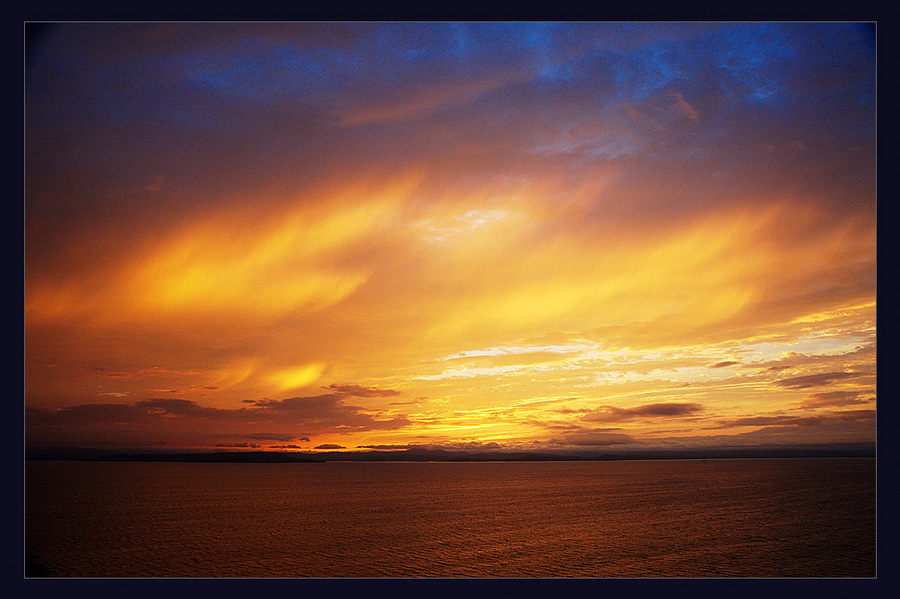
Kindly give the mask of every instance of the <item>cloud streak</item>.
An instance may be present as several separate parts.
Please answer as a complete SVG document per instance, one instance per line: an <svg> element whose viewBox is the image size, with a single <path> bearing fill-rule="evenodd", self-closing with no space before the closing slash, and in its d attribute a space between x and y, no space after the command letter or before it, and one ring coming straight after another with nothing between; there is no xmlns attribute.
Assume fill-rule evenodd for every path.
<svg viewBox="0 0 900 599"><path fill-rule="evenodd" d="M833 382L862 376L862 373L848 372L829 372L788 378L775 381L776 385L793 389L805 389L813 387L824 386L828 385Z"/></svg>
<svg viewBox="0 0 900 599"><path fill-rule="evenodd" d="M658 403L642 405L631 408L621 408L613 406L605 406L596 411L584 415L581 419L588 422L615 422L645 418L681 418L694 416L703 411L703 406L695 403Z"/></svg>
<svg viewBox="0 0 900 599"><path fill-rule="evenodd" d="M810 394L800 404L801 408L835 407L862 404L867 404L874 401L874 396L868 397L869 393L861 391L830 391Z"/></svg>

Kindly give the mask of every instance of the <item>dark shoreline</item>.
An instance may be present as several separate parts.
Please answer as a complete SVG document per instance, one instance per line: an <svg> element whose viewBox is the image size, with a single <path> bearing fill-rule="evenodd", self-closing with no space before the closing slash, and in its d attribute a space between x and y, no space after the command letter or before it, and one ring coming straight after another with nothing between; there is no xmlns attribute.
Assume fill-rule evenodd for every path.
<svg viewBox="0 0 900 599"><path fill-rule="evenodd" d="M875 446L860 446L781 448L742 448L683 450L640 451L610 453L590 452L547 453L498 451L472 452L437 449L307 452L243 451L193 452L138 452L128 453L72 448L62 448L26 451L25 461L137 462L228 463L310 463L343 462L491 462L578 461L665 460L704 459L747 459L876 457Z"/></svg>

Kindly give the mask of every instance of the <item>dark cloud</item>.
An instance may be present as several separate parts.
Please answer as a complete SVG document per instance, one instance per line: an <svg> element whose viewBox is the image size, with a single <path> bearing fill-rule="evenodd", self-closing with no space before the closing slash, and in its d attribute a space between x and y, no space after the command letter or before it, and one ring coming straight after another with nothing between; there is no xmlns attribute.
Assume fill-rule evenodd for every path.
<svg viewBox="0 0 900 599"><path fill-rule="evenodd" d="M345 449L345 447L340 445L334 444L321 444L323 445L316 446L315 449L322 450L332 450Z"/></svg>
<svg viewBox="0 0 900 599"><path fill-rule="evenodd" d="M615 422L640 418L652 418L656 417L677 418L693 416L704 410L702 405L694 403L658 403L639 406L632 408L620 408L613 406L604 406L598 410L585 415L581 419L588 422Z"/></svg>
<svg viewBox="0 0 900 599"><path fill-rule="evenodd" d="M839 422L847 422L851 423L871 421L875 419L876 414L875 410L847 410L820 414L811 416L777 415L746 417L720 421L718 428L726 428L750 426L769 427L816 427Z"/></svg>
<svg viewBox="0 0 900 599"><path fill-rule="evenodd" d="M503 447L500 443L494 442L470 441L472 442L444 442L426 443L388 444L359 445L358 449L391 450L411 450L418 449L437 450L460 451L490 451L502 449Z"/></svg>
<svg viewBox="0 0 900 599"><path fill-rule="evenodd" d="M733 361L723 361L711 365L708 367L713 368L721 368L739 364L741 362Z"/></svg>
<svg viewBox="0 0 900 599"><path fill-rule="evenodd" d="M624 433L614 432L610 432L606 430L583 430L578 432L567 434L550 441L551 445L566 446L589 447L600 447L635 443L635 441L631 436Z"/></svg>
<svg viewBox="0 0 900 599"><path fill-rule="evenodd" d="M873 421L876 419L876 410L872 409L866 409L864 410L850 410L837 412L833 413L832 418L835 420L850 422Z"/></svg>
<svg viewBox="0 0 900 599"><path fill-rule="evenodd" d="M355 397L386 397L400 395L400 391L389 389L381 389L373 387L369 387L358 385L344 385L332 384L327 387L322 387L325 389L330 389L339 394Z"/></svg>
<svg viewBox="0 0 900 599"><path fill-rule="evenodd" d="M820 392L807 395L805 400L800 403L801 408L837 407L842 406L860 404L866 404L874 400L874 397L863 397L871 394L865 392L857 391L832 391L828 392Z"/></svg>
<svg viewBox="0 0 900 599"><path fill-rule="evenodd" d="M251 410L254 414L276 417L282 421L301 424L306 427L355 430L381 430L401 428L412 422L404 416L395 416L384 418L374 416L361 407L347 405L343 403L348 394L341 392L315 396L293 397L280 400L261 400L249 402L255 407Z"/></svg>
<svg viewBox="0 0 900 599"><path fill-rule="evenodd" d="M300 437L299 439L293 435L289 435L269 433L255 433L251 434L243 434L240 436L247 438L258 440L264 440L285 441L283 442L291 441L295 439L309 441L309 438L305 437Z"/></svg>
<svg viewBox="0 0 900 599"><path fill-rule="evenodd" d="M216 444L215 447L230 448L259 448L260 445L253 443L235 443L233 444Z"/></svg>
<svg viewBox="0 0 900 599"><path fill-rule="evenodd" d="M431 444L416 444L415 446L433 449L463 450L472 451L495 450L503 448L498 442L492 442L472 441L470 442L450 442Z"/></svg>
<svg viewBox="0 0 900 599"><path fill-rule="evenodd" d="M862 376L862 373L850 372L830 372L818 374L794 377L775 381L774 384L792 389L803 389L811 387L827 385L835 381Z"/></svg>
<svg viewBox="0 0 900 599"><path fill-rule="evenodd" d="M722 422L720 426L724 428L732 427L755 426L814 426L822 423L826 419L821 416L785 416L777 415L775 416L759 416L740 418Z"/></svg>
<svg viewBox="0 0 900 599"><path fill-rule="evenodd" d="M280 400L265 399L259 400L244 400L257 408L275 412L281 411L298 413L299 414L308 413L312 414L333 409L343 401L343 395L337 393L314 396L301 396L288 398Z"/></svg>
<svg viewBox="0 0 900 599"><path fill-rule="evenodd" d="M229 434L225 428L240 425L258 426L263 421L276 429L281 428L298 429L316 434L339 431L392 430L402 428L412 423L407 417L400 415L385 417L370 413L362 407L345 405L343 400L356 394L368 394L372 396L393 395L395 392L353 385L341 386L335 393L306 397L294 397L281 400L245 400L252 407L235 409L204 407L190 400L161 398L138 401L133 404L88 404L52 410L29 408L26 412L26 424L32 432L53 429L63 435L65 429L100 432L114 425L160 429L177 425L180 429L203 428L213 432L210 427L220 427L220 434ZM267 432L242 434L236 436L257 440L290 441L296 439L309 442L309 436L297 437L296 433Z"/></svg>
<svg viewBox="0 0 900 599"><path fill-rule="evenodd" d="M214 408L203 407L190 400L157 398L143 401L139 401L134 404L136 408L150 412L155 412L179 416L190 416L206 418L218 418L229 415L231 411Z"/></svg>
<svg viewBox="0 0 900 599"><path fill-rule="evenodd" d="M569 414L588 413L592 411L588 408L572 408L568 406L563 406L554 410L554 411L561 414Z"/></svg>
<svg viewBox="0 0 900 599"><path fill-rule="evenodd" d="M740 443L760 445L777 443L782 444L818 444L826 440L830 443L872 443L875 434L876 416L875 410L854 410L827 413L815 418L798 418L793 420L787 416L782 421L771 420L755 430L726 437Z"/></svg>
<svg viewBox="0 0 900 599"><path fill-rule="evenodd" d="M545 417L539 418L530 416L523 419L523 423L551 431L556 431L560 432L581 430L582 426L575 421L564 419L549 419ZM582 409L576 410L564 409L559 412L565 414L583 414L592 412L588 409Z"/></svg>

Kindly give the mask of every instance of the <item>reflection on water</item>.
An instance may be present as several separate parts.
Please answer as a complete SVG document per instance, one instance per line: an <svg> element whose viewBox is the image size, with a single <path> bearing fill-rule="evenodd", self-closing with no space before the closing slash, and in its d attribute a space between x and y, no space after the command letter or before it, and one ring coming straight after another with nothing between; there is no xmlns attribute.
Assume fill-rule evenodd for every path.
<svg viewBox="0 0 900 599"><path fill-rule="evenodd" d="M615 462L229 464L30 462L26 466L26 550L55 576L108 577L869 577L875 576L875 459L828 459L619 461Z"/></svg>

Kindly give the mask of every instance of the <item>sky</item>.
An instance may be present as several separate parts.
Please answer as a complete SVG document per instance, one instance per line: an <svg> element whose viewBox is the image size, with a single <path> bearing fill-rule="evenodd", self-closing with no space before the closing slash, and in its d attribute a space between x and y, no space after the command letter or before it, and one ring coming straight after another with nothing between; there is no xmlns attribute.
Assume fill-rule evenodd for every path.
<svg viewBox="0 0 900 599"><path fill-rule="evenodd" d="M618 450L874 443L876 430L876 51L874 23L464 22L164 23L59 23L25 27L24 368L26 447L318 450L426 447L526 450Z"/></svg>

